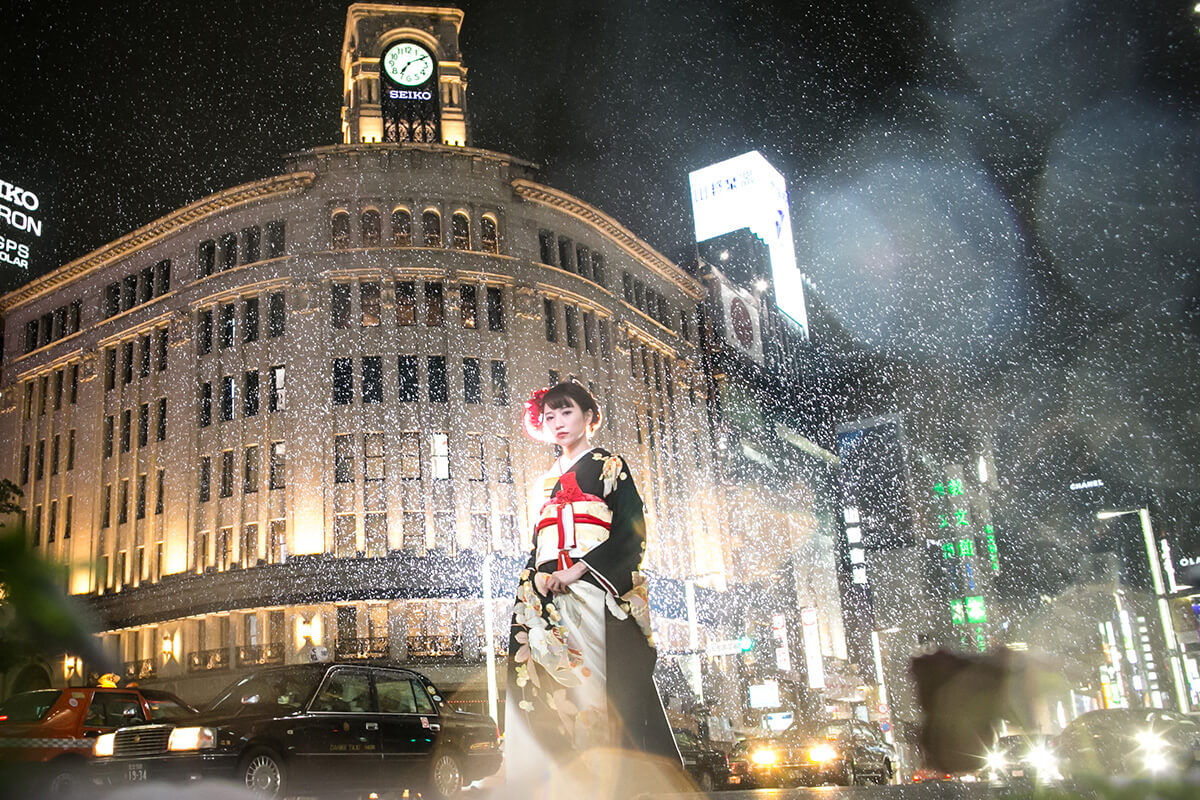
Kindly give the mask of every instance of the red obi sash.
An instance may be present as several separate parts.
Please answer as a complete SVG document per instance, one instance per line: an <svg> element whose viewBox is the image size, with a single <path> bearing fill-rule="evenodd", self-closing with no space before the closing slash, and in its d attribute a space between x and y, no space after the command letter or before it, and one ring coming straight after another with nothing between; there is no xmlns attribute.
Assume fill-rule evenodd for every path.
<svg viewBox="0 0 1200 800"><path fill-rule="evenodd" d="M542 506L542 512L554 506L557 512L551 517L543 517L536 526L535 533L540 533L542 529L553 526L557 528L558 569L570 568L574 563L567 552L576 544L573 527L576 522L597 525L607 530L611 530L611 521L588 514L576 514L572 507L572 541L568 542L563 516L565 509L574 503L587 501L604 502L602 498L583 492L578 485L574 472L567 472L562 475L559 481L560 485L559 491Z"/></svg>

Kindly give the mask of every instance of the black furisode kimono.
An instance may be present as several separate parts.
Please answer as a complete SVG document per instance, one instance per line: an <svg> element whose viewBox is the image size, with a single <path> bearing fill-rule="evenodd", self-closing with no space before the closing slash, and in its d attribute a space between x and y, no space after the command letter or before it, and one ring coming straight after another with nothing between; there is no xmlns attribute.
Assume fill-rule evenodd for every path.
<svg viewBox="0 0 1200 800"><path fill-rule="evenodd" d="M564 764L591 748L614 747L661 756L679 765L680 758L652 676L656 655L651 638L647 586L639 570L645 546L643 503L623 459L600 449L592 449L560 475L555 469L543 476L545 503L538 517L531 556L520 577L511 625L505 719L505 761L509 781L523 781ZM546 594L543 576L578 562L583 561L589 570L563 595Z"/></svg>

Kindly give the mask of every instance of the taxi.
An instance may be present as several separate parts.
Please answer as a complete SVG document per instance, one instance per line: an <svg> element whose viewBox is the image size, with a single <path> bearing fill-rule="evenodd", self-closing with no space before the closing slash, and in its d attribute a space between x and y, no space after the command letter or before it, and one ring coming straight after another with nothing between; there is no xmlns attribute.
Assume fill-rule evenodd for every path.
<svg viewBox="0 0 1200 800"><path fill-rule="evenodd" d="M315 663L261 669L247 674L222 691L195 719L127 726L96 738L92 771L96 784L126 786L147 781L191 782L213 780L233 781L266 798L283 798L303 789L303 794L391 792L407 788L439 800L457 795L465 784L496 773L501 763L500 735L491 717L450 709L430 681L418 673L400 667Z"/></svg>
<svg viewBox="0 0 1200 800"><path fill-rule="evenodd" d="M130 724L186 719L198 712L188 704L169 692L129 686L122 688L110 681L103 686L36 690L16 694L0 703L0 759L8 780L16 780L52 797L68 797L88 781L84 768L91 758L96 737Z"/></svg>

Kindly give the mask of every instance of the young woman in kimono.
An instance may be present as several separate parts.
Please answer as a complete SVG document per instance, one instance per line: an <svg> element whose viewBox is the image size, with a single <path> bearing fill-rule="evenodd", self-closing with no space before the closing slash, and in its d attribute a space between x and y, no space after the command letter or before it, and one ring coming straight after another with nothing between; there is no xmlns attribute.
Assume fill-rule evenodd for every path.
<svg viewBox="0 0 1200 800"><path fill-rule="evenodd" d="M652 676L656 656L651 636L646 583L639 570L645 546L643 504L624 459L591 445L589 439L602 421L596 401L583 386L570 380L536 392L526 404L525 428L533 438L560 446L562 452L542 478L544 503L535 526L533 551L520 577L511 625L505 719L505 762L509 783L526 781L572 762L575 757L593 748L615 748L663 757L676 768L682 763Z"/></svg>

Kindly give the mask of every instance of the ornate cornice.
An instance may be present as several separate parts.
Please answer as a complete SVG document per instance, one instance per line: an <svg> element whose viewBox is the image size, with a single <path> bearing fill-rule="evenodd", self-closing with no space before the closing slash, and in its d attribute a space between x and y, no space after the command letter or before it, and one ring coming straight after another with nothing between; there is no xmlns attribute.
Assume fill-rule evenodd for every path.
<svg viewBox="0 0 1200 800"><path fill-rule="evenodd" d="M84 274L175 234L196 222L250 203L308 190L316 175L311 172L298 172L240 185L209 196L177 210L43 276L32 281L0 298L0 312L6 312L17 306L35 299Z"/></svg>
<svg viewBox="0 0 1200 800"><path fill-rule="evenodd" d="M701 284L656 250L614 219L603 212L565 193L549 187L519 178L512 183L514 191L518 196L556 209L576 218L600 231L649 269L674 285L697 302L704 298L705 290Z"/></svg>

